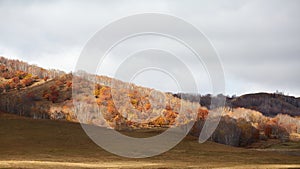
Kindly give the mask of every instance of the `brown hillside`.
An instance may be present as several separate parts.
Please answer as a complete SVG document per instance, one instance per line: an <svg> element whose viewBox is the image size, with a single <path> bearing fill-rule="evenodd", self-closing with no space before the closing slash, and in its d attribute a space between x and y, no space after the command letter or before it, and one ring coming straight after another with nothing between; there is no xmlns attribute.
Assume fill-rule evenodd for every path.
<svg viewBox="0 0 300 169"><path fill-rule="evenodd" d="M193 102L193 98L198 96L192 96L190 101L178 98L178 96L143 87L138 86L107 77L88 74L84 72L76 72L76 74L67 74L57 71L47 70L18 61L1 58L0 61L0 83L0 111L9 112L21 116L32 117L36 119L45 119L64 120L83 123L120 130L146 129L153 128L166 128L175 126L184 127L192 122L196 122L192 129L191 134L197 136L201 132L203 125L206 120L210 120L219 125L210 139L216 142L234 146L246 146L261 139L265 140L270 138L279 139L285 141L289 139L291 135L297 135L300 131L300 126L299 119L286 115L278 114L285 108L290 111L291 104L294 107L299 104L288 98L277 94L271 97L275 100L269 99L270 94L264 94L249 96L244 96L237 98L231 98L227 100L227 105L231 104L230 107L245 107L248 105L252 105L251 109L264 107L266 102L279 105L277 99L288 104L281 107L282 110L274 117L267 117L258 112L247 109L229 108L219 108L208 111L206 107L201 107L199 103ZM207 118L210 113L214 114L216 112L223 112L220 123L217 117ZM206 96L204 105L209 102L210 96ZM30 73L23 70L31 70ZM79 73L84 76L78 76ZM76 112L82 112L77 115ZM279 108L275 107L274 111ZM42 70L41 74L38 70Z"/></svg>

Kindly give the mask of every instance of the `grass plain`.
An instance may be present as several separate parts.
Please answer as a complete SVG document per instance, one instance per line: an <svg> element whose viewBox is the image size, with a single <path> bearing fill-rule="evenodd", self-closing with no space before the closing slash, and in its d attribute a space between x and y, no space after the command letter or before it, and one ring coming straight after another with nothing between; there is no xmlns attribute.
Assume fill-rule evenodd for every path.
<svg viewBox="0 0 300 169"><path fill-rule="evenodd" d="M169 151L155 157L140 159L133 159L120 157L110 153L99 147L89 139L79 124L62 121L38 120L1 113L0 114L0 168L91 168L185 168L300 168L300 144L289 142L272 145L265 149L253 148L240 148L223 145L212 142L207 142L203 144L199 144L196 137L188 136L175 147ZM151 137L156 131L139 131L137 132L125 132L124 134L136 137Z"/></svg>

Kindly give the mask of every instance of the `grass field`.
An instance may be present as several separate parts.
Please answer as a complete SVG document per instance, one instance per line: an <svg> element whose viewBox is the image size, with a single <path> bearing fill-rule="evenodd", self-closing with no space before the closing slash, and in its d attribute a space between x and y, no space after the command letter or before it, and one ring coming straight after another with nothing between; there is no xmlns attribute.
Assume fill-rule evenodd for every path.
<svg viewBox="0 0 300 169"><path fill-rule="evenodd" d="M86 135L79 124L60 121L42 120L36 120L9 115L1 113L0 116L0 168L227 168L300 168L300 148L299 143L285 143L272 146L268 149L249 149L232 147L210 142L199 144L196 138L189 136L174 148L166 153L154 157L142 159L132 159L120 157L107 152L93 143ZM153 135L153 132L142 131L135 133L124 133L128 135L141 135L145 137ZM289 153L286 149L293 150L293 153Z"/></svg>

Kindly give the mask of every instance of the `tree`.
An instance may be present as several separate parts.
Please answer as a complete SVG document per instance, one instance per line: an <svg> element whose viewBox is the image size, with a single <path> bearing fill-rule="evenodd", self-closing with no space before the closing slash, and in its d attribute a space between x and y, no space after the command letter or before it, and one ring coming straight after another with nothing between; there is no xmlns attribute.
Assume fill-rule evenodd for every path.
<svg viewBox="0 0 300 169"><path fill-rule="evenodd" d="M208 115L208 110L203 108L199 108L198 111L198 117L196 118L201 119L206 119Z"/></svg>
<svg viewBox="0 0 300 169"><path fill-rule="evenodd" d="M16 86L17 90L19 90L23 87L22 84L18 83Z"/></svg>
<svg viewBox="0 0 300 169"><path fill-rule="evenodd" d="M270 125L266 125L264 129L264 135L268 137L269 139L271 137L272 131L272 126Z"/></svg>
<svg viewBox="0 0 300 169"><path fill-rule="evenodd" d="M3 85L0 85L0 92L1 94L4 90L4 89Z"/></svg>
<svg viewBox="0 0 300 169"><path fill-rule="evenodd" d="M46 75L43 79L45 82L49 79L48 75L47 77Z"/></svg>
<svg viewBox="0 0 300 169"><path fill-rule="evenodd" d="M150 103L146 103L144 106L145 111L146 110L149 110L151 108L151 104Z"/></svg>
<svg viewBox="0 0 300 169"><path fill-rule="evenodd" d="M51 85L53 86L50 86L50 91L49 100L53 102L54 103L58 101L59 92L56 86L55 85Z"/></svg>
<svg viewBox="0 0 300 169"><path fill-rule="evenodd" d="M14 77L12 80L13 83L19 83L20 81L19 77Z"/></svg>
<svg viewBox="0 0 300 169"><path fill-rule="evenodd" d="M22 85L26 87L31 85L35 82L34 81L31 76L27 76L22 80L21 81Z"/></svg>
<svg viewBox="0 0 300 169"><path fill-rule="evenodd" d="M164 120L166 119L161 116L158 117L158 118L153 121L153 124L157 126L162 126L167 124L166 120Z"/></svg>
<svg viewBox="0 0 300 169"><path fill-rule="evenodd" d="M241 146L245 146L259 139L259 131L252 126L251 123L246 121L245 119L241 118L237 120L237 128L238 126L241 130L240 142L239 145Z"/></svg>
<svg viewBox="0 0 300 169"><path fill-rule="evenodd" d="M4 83L4 88L6 92L7 92L11 89L9 84L7 82L5 85Z"/></svg>
<svg viewBox="0 0 300 169"><path fill-rule="evenodd" d="M113 114L115 114L117 112L114 104L112 100L109 100L107 105L107 109L108 113Z"/></svg>
<svg viewBox="0 0 300 169"><path fill-rule="evenodd" d="M71 81L67 81L66 84L67 87L70 88L72 87L72 82Z"/></svg>

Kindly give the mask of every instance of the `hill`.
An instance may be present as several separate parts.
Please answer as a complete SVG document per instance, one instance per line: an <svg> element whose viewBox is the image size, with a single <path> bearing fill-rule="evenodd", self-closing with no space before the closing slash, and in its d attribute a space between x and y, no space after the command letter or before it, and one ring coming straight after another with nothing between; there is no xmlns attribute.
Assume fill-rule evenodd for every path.
<svg viewBox="0 0 300 169"><path fill-rule="evenodd" d="M254 94L249 94L245 95L235 98L230 99L230 103L232 107L242 107L259 111L263 113L264 115L269 116L275 116L278 114L287 114L293 116L300 116L300 99L293 96L288 96L284 95L281 93L258 93Z"/></svg>
<svg viewBox="0 0 300 169"><path fill-rule="evenodd" d="M0 58L0 80L0 110L22 116L31 117L35 119L43 119L64 120L72 122L79 122L102 127L113 128L120 131L124 130L147 129L156 129L167 128L176 126L181 127L185 127L190 123L195 122L190 134L194 136L198 136L202 129L204 122L208 120L219 124L216 130L210 138L213 141L224 144L235 146L246 146L260 140L275 139L286 141L292 139L297 141L300 131L300 122L298 118L287 115L278 114L274 117L269 117L257 111L237 107L235 108L225 107L209 110L201 105L209 106L206 103L209 98L205 99L201 99L200 104L190 100L180 99L178 96L139 86L108 77L89 74L85 72L66 73L56 70L46 70L35 65L30 65L22 61ZM218 117L214 117L215 112L222 112L220 123L218 121ZM231 99L232 103L243 103L237 98ZM265 101L267 99L261 96L256 99ZM98 115L100 110L102 116ZM212 116L208 118L211 112Z"/></svg>
<svg viewBox="0 0 300 169"><path fill-rule="evenodd" d="M75 113L74 108L73 101L81 101L87 104L80 108L89 113L88 119L85 119L85 123L104 126L108 125L113 128L144 127L157 127L182 124L187 122L198 119L191 114L207 113L206 108L202 108L199 104L179 99L168 94L152 89L142 87L120 81L109 77L92 75L84 72L79 72L84 74L84 78L71 74L67 74L63 72L48 70L16 60L10 60L2 57L0 61L1 66L0 75L3 79L0 83L0 110L21 115L35 118L60 119L71 121L77 121L78 117ZM104 120L95 117L97 113L92 107L99 107L104 116ZM188 112L189 116L183 115L178 122L175 122L175 118L181 116L177 113L182 109ZM76 94L76 98L72 98L72 90ZM94 79L92 84L90 79ZM151 100L155 104L150 104ZM73 84L74 80L77 83Z"/></svg>
<svg viewBox="0 0 300 169"><path fill-rule="evenodd" d="M297 98L293 96L287 96L281 93L255 93L251 94L248 94L236 97L236 96L232 97L220 95L217 97L225 97L226 99L226 106L233 108L236 108L241 107L249 109L258 111L262 113L266 116L274 117L275 116L279 114L286 114L292 116L300 116L300 98ZM187 100L191 101L200 100L201 105L209 108L210 107L211 99L212 95L207 95L201 96L190 94L184 94L180 93L178 94L174 94L175 97L182 98L187 98Z"/></svg>

